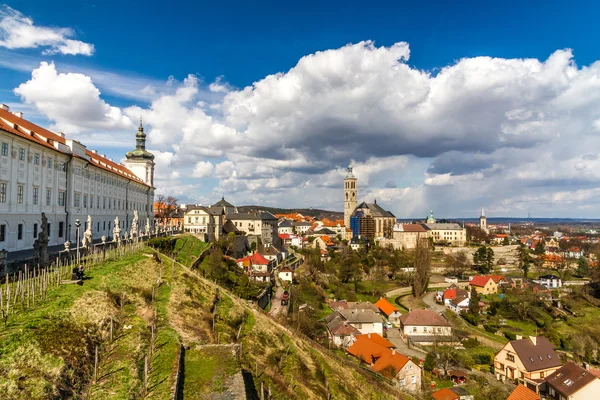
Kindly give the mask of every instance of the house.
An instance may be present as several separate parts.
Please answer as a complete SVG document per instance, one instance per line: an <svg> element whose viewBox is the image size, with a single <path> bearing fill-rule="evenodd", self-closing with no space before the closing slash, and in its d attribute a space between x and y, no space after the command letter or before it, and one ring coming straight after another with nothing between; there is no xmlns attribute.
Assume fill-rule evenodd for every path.
<svg viewBox="0 0 600 400"><path fill-rule="evenodd" d="M328 247L333 247L335 244L329 236L325 235L321 236L317 236L314 240L312 244L314 248L325 249L330 248Z"/></svg>
<svg viewBox="0 0 600 400"><path fill-rule="evenodd" d="M425 343L434 343L438 341L451 341L455 339L452 336L452 329L450 323L441 315L431 310L414 310L401 316L400 321L401 329L404 335L414 342Z"/></svg>
<svg viewBox="0 0 600 400"><path fill-rule="evenodd" d="M408 357L397 352L394 348L393 344L376 334L358 335L353 344L346 349L349 354L353 355L369 365L371 370L384 376L389 379L393 380L399 388L408 391L415 392L419 390L421 386L421 368L417 365Z"/></svg>
<svg viewBox="0 0 600 400"><path fill-rule="evenodd" d="M268 260L273 262L274 266L276 266L284 259L281 253L276 247L269 244L259 246L258 253Z"/></svg>
<svg viewBox="0 0 600 400"><path fill-rule="evenodd" d="M356 336L355 331L359 334L363 334L376 333L383 336L383 323L382 319L377 312L367 308L338 308L326 317L327 328L330 334L330 338L335 344L340 345L338 342L343 343L344 341L351 342L353 336ZM336 334L341 324L348 326L352 326L356 330L346 329L342 329L343 334ZM341 336L351 336L346 338ZM340 336L338 339L334 336Z"/></svg>
<svg viewBox="0 0 600 400"><path fill-rule="evenodd" d="M579 400L596 399L600 397L600 379L585 369L570 361L545 378L547 385L547 393L550 399L557 400Z"/></svg>
<svg viewBox="0 0 600 400"><path fill-rule="evenodd" d="M257 281L266 282L271 282L271 276L274 265L273 261L268 260L259 253L255 252L254 254L236 260L236 262L244 271L248 276Z"/></svg>
<svg viewBox="0 0 600 400"><path fill-rule="evenodd" d="M382 297L374 304L381 312L381 313L385 315L387 319L392 325L396 326L400 326L400 320L401 314L398 308L393 305L386 299Z"/></svg>
<svg viewBox="0 0 600 400"><path fill-rule="evenodd" d="M359 237L352 237L350 240L349 244L352 250L357 251L368 246L369 243L367 238Z"/></svg>
<svg viewBox="0 0 600 400"><path fill-rule="evenodd" d="M283 220L278 223L278 229L277 233L280 234L293 234L293 225L291 221L287 220Z"/></svg>
<svg viewBox="0 0 600 400"><path fill-rule="evenodd" d="M184 215L184 228L186 232L192 233L199 237L204 241L212 241L217 240L222 236L223 226L225 222L225 213L222 207L217 207L190 206L186 208Z"/></svg>
<svg viewBox="0 0 600 400"><path fill-rule="evenodd" d="M506 400L540 400L540 395L528 388L521 384L520 383Z"/></svg>
<svg viewBox="0 0 600 400"><path fill-rule="evenodd" d="M543 379L561 367L562 363L558 355L555 351L554 345L543 336L532 337L523 339L513 340L508 343L498 352L494 358L494 366L496 378L501 381L516 381L520 382L537 393L539 393L539 386L544 382Z"/></svg>
<svg viewBox="0 0 600 400"><path fill-rule="evenodd" d="M458 314L460 314L460 312L464 310L468 310L468 309L470 302L470 298L467 296L460 296L453 299L449 302L447 306L454 312Z"/></svg>
<svg viewBox="0 0 600 400"><path fill-rule="evenodd" d="M357 309L361 309L370 310L378 314L379 309L370 302L348 302L344 300L339 301L332 301L328 303L329 307L333 310Z"/></svg>
<svg viewBox="0 0 600 400"><path fill-rule="evenodd" d="M256 212L242 213L235 213L227 215L226 218L231 221L238 230L248 236L254 236L261 241L262 244L275 244L279 243L277 218L271 213L263 211L254 211Z"/></svg>
<svg viewBox="0 0 600 400"><path fill-rule="evenodd" d="M557 268L559 264L563 263L564 260L561 256L553 254L545 254L541 256L543 261L543 265L542 263L543 268L552 268L556 269Z"/></svg>
<svg viewBox="0 0 600 400"><path fill-rule="evenodd" d="M453 383L458 384L462 384L466 383L467 379L467 375L465 372L458 370L449 370L447 374L450 378Z"/></svg>
<svg viewBox="0 0 600 400"><path fill-rule="evenodd" d="M450 301L458 297L469 297L469 292L468 292L464 290L460 289L454 285L453 286L453 287L447 289L442 293L441 300L445 306L449 306L450 305Z"/></svg>
<svg viewBox="0 0 600 400"><path fill-rule="evenodd" d="M419 240L428 238L430 235L429 231L421 224L407 224L397 223L393 226L392 233L392 238L381 240L378 244L383 247L387 247L391 244L394 249L414 249L418 241Z"/></svg>
<svg viewBox="0 0 600 400"><path fill-rule="evenodd" d="M432 397L436 400L474 400L474 396L465 389L461 387L454 387L450 388L446 388L438 390L432 393Z"/></svg>
<svg viewBox="0 0 600 400"><path fill-rule="evenodd" d="M431 222L431 223L422 224L429 232L435 243L447 243L454 246L463 246L466 242L466 228L463 227L456 223L443 223Z"/></svg>
<svg viewBox="0 0 600 400"><path fill-rule="evenodd" d="M561 288L562 286L562 281L560 277L556 275L552 274L551 274L541 276L536 280L533 281L540 284L550 289Z"/></svg>
<svg viewBox="0 0 600 400"><path fill-rule="evenodd" d="M225 214L226 215L230 215L238 212L237 208L222 197L219 201L211 206L212 207L218 207L222 208Z"/></svg>
<svg viewBox="0 0 600 400"><path fill-rule="evenodd" d="M293 282L294 278L294 273L288 266L281 268L278 273L278 276L281 281L286 282Z"/></svg>
<svg viewBox="0 0 600 400"><path fill-rule="evenodd" d="M310 222L302 221L294 221L293 223L292 221L293 228L296 234L300 235L303 234L309 230L312 224Z"/></svg>
<svg viewBox="0 0 600 400"><path fill-rule="evenodd" d="M573 246L569 248L567 254L567 258L576 259L580 258L580 257L584 256L584 252L581 248Z"/></svg>
<svg viewBox="0 0 600 400"><path fill-rule="evenodd" d="M472 278L469 284L472 289L474 287L478 294L494 294L498 293L498 285L507 281L506 277L499 275L479 275Z"/></svg>
<svg viewBox="0 0 600 400"><path fill-rule="evenodd" d="M361 334L361 332L349 323L338 311L332 313L325 318L326 327L329 339L335 346L346 347L352 344L356 336Z"/></svg>
<svg viewBox="0 0 600 400"><path fill-rule="evenodd" d="M292 246L298 248L302 248L303 241L301 237L294 234L278 234L278 235L284 246Z"/></svg>

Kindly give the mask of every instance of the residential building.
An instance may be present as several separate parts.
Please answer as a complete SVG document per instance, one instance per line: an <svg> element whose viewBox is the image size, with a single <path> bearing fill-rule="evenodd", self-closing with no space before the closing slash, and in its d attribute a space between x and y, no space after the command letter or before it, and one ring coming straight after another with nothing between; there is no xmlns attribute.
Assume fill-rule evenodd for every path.
<svg viewBox="0 0 600 400"><path fill-rule="evenodd" d="M217 207L188 206L184 213L184 228L185 232L191 233L201 238L205 242L217 240L221 237L225 220L225 213L223 208Z"/></svg>
<svg viewBox="0 0 600 400"><path fill-rule="evenodd" d="M348 325L352 327L361 334L376 333L383 336L383 322L378 313L370 309L347 308L349 309L338 309L332 312L326 319L329 334L331 340L338 345L352 339L354 331L349 329L340 329L342 325ZM342 332L341 334L335 332Z"/></svg>
<svg viewBox="0 0 600 400"><path fill-rule="evenodd" d="M479 275L473 277L468 285L472 288L474 287L478 294L494 294L498 293L498 288L501 283L509 282L504 276L496 275Z"/></svg>
<svg viewBox="0 0 600 400"><path fill-rule="evenodd" d="M346 349L349 354L353 355L369 365L371 370L378 373L395 382L397 386L403 390L414 392L420 391L421 385L421 377L422 373L421 368L417 365L408 357L399 353L394 349L394 345L379 335L375 334L357 336L353 344Z"/></svg>
<svg viewBox="0 0 600 400"><path fill-rule="evenodd" d="M396 326L400 326L400 320L401 314L399 309L395 306L390 303L387 299L381 297L374 305L379 309L381 313L385 315L387 319L392 325Z"/></svg>
<svg viewBox="0 0 600 400"><path fill-rule="evenodd" d="M301 235L311 229L312 223L304 221L294 221L292 223L294 231L297 235Z"/></svg>
<svg viewBox="0 0 600 400"><path fill-rule="evenodd" d="M332 301L328 303L329 307L333 310L358 309L363 309L372 311L378 314L379 309L370 302L348 302L344 300L339 301Z"/></svg>
<svg viewBox="0 0 600 400"><path fill-rule="evenodd" d="M552 289L561 288L562 286L562 280L559 276L552 274L547 274L549 275L545 275L541 276L536 280L533 281L537 283L543 285L547 288Z"/></svg>
<svg viewBox="0 0 600 400"><path fill-rule="evenodd" d="M576 259L577 259L584 256L584 251L579 247L572 246L574 247L570 247L567 252L567 258Z"/></svg>
<svg viewBox="0 0 600 400"><path fill-rule="evenodd" d="M286 282L293 282L294 278L294 273L288 266L281 268L278 273L278 276L281 281Z"/></svg>
<svg viewBox="0 0 600 400"><path fill-rule="evenodd" d="M361 334L361 332L347 321L339 312L333 312L325 318L326 327L329 339L334 345L341 347L345 347L349 346L353 343L356 336Z"/></svg>
<svg viewBox="0 0 600 400"><path fill-rule="evenodd" d="M390 212L383 209L375 199L374 203L362 203L355 208L350 218L350 228L353 232L353 236L364 236L373 239L392 238L393 227L396 222L396 217Z"/></svg>
<svg viewBox="0 0 600 400"><path fill-rule="evenodd" d="M277 233L280 234L293 234L294 232L294 228L292 222L288 220L281 220L283 221L279 221Z"/></svg>
<svg viewBox="0 0 600 400"><path fill-rule="evenodd" d="M414 310L402 315L400 318L401 329L404 335L411 339L413 342L428 343L434 343L438 341L446 341L453 340L452 333L452 329L450 323L441 315L431 310Z"/></svg>
<svg viewBox="0 0 600 400"><path fill-rule="evenodd" d="M563 365L558 355L555 351L554 345L543 336L532 337L523 339L513 340L508 343L498 352L494 358L494 368L497 379L501 381L516 381L520 382L537 393L539 393L539 385L543 384L543 379L547 377Z"/></svg>
<svg viewBox="0 0 600 400"><path fill-rule="evenodd" d="M441 300L445 306L449 306L450 302L458 297L468 297L470 293L465 290L459 288L454 285L451 285L454 287L450 287L443 292L442 291Z"/></svg>
<svg viewBox="0 0 600 400"><path fill-rule="evenodd" d="M314 239L312 243L313 247L313 248L326 249L334 246L335 244L329 236L323 235L324 236L319 236Z"/></svg>
<svg viewBox="0 0 600 400"><path fill-rule="evenodd" d="M353 173L352 169L353 168L349 166L347 170L347 174L344 180L344 223L346 227L350 227L350 218L356 207L358 198L358 193L357 180Z"/></svg>
<svg viewBox="0 0 600 400"><path fill-rule="evenodd" d="M154 226L153 200L154 156L145 150L145 136L141 123L136 134L136 149L126 155L127 165L120 164L74 140L68 139L65 134L52 132L22 118L22 113L11 113L7 105L0 105L0 248L10 252L31 249L41 229L41 212L45 213L50 246L61 245L68 241L77 242L75 220L81 220L81 236L87 228L86 223L88 215L92 217L94 240L104 236L112 240L115 216L119 218L122 235L130 230L134 212L138 211L140 231L144 231L147 219Z"/></svg>
<svg viewBox="0 0 600 400"><path fill-rule="evenodd" d="M212 207L219 207L223 208L225 215L229 215L237 213L238 211L236 207L227 201L222 196L221 200L211 206Z"/></svg>
<svg viewBox="0 0 600 400"><path fill-rule="evenodd" d="M539 400L541 399L540 395L525 386L519 383L507 399L508 400Z"/></svg>
<svg viewBox="0 0 600 400"><path fill-rule="evenodd" d="M600 379L585 369L577 365L571 361L569 361L549 376L545 378L547 385L547 394L550 399L555 400L581 400L596 399L600 397Z"/></svg>
<svg viewBox="0 0 600 400"><path fill-rule="evenodd" d="M427 240L430 236L430 231L425 228L422 224L407 224L397 223L393 225L392 233L392 237L388 239L384 239L379 242L379 245L383 247L387 247L391 245L394 249L415 249L418 240Z"/></svg>
<svg viewBox="0 0 600 400"><path fill-rule="evenodd" d="M280 234L278 235L284 246L293 246L298 248L302 248L303 246L303 242L302 237L292 234Z"/></svg>
<svg viewBox="0 0 600 400"><path fill-rule="evenodd" d="M261 240L262 244L275 244L279 241L278 234L278 220L274 215L268 212L260 211L259 212L241 213L236 213L227 215L227 220L230 220L239 231L243 232L248 236L252 235L256 236Z"/></svg>
<svg viewBox="0 0 600 400"><path fill-rule="evenodd" d="M463 311L468 311L468 310L470 303L470 296L460 295L450 300L448 304L447 305L452 311L458 314L459 314Z"/></svg>
<svg viewBox="0 0 600 400"><path fill-rule="evenodd" d="M272 272L274 268L274 262L267 259L258 253L257 252L253 254L236 260L239 267L243 268L244 272L252 279L262 282L270 282L271 280Z"/></svg>
<svg viewBox="0 0 600 400"><path fill-rule="evenodd" d="M431 232L428 233L433 239L434 243L447 243L454 246L464 246L466 243L466 229L457 223L425 223L424 227Z"/></svg>
<svg viewBox="0 0 600 400"><path fill-rule="evenodd" d="M268 260L272 262L275 267L283 260L283 256L281 252L276 247L269 244L259 246L257 252L261 255Z"/></svg>

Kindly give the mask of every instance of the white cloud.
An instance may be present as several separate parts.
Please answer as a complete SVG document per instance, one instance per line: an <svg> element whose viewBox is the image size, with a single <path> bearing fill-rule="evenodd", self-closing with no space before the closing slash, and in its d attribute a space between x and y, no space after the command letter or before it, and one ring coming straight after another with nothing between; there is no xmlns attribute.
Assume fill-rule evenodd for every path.
<svg viewBox="0 0 600 400"><path fill-rule="evenodd" d="M121 112L119 108L111 106L100 98L100 92L89 77L82 74L70 73L58 73L53 63L42 62L39 67L32 72L32 76L30 80L22 84L14 90L15 94L19 95L24 103L35 106L36 109L54 122L52 128L57 130L76 134L87 131L100 129L107 130L132 129L134 126L131 120Z"/></svg>
<svg viewBox="0 0 600 400"><path fill-rule="evenodd" d="M13 9L8 6L3 6L0 10L0 46L10 49L27 48L36 48L41 47L46 48L42 54L48 54L80 55L91 56L94 52L94 45L77 40L70 39L74 34L73 30L69 28L60 28L36 26L31 18L25 16L18 11Z"/></svg>
<svg viewBox="0 0 600 400"><path fill-rule="evenodd" d="M229 92L232 88L231 87L228 83L224 81L224 76L220 76L216 78L215 82L214 82L209 85L209 90L212 92L221 93L225 93Z"/></svg>
<svg viewBox="0 0 600 400"><path fill-rule="evenodd" d="M203 178L212 176L213 174L214 167L212 163L208 161L201 161L197 162L194 169L191 175L195 178Z"/></svg>

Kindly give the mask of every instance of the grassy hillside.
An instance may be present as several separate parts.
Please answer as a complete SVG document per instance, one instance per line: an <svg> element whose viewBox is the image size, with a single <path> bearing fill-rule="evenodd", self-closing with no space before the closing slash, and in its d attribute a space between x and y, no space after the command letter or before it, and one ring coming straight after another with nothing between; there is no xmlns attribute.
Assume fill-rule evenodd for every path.
<svg viewBox="0 0 600 400"><path fill-rule="evenodd" d="M271 207L251 205L246 206L241 206L237 207L239 212L248 212L260 210L270 212L274 214L281 214L300 213L305 216L309 216L320 219L327 218L335 220L343 219L343 212L338 212L326 210L316 209L306 209L302 208L298 209L287 209Z"/></svg>
<svg viewBox="0 0 600 400"><path fill-rule="evenodd" d="M143 397L153 399L168 399L173 389L180 342L186 347L184 388L185 399L204 399L224 393L240 382L241 368L252 374L255 387L270 388L274 398L397 398L396 392L363 369L353 360L331 353L278 324L251 305L166 257L155 260L149 248L116 261L107 262L89 272L89 277L82 286L64 285L50 290L47 300L10 317L6 326L0 328L0 390L3 399L40 399L88 397L92 399L135 399ZM97 347L99 358L97 376L94 380L94 360ZM144 372L147 359L148 377ZM210 347L217 344L234 346Z"/></svg>

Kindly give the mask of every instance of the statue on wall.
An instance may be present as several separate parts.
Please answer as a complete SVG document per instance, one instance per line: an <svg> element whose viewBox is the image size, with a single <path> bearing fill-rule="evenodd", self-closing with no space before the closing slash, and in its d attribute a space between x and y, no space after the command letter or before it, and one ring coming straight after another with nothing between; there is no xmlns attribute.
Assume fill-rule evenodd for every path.
<svg viewBox="0 0 600 400"><path fill-rule="evenodd" d="M134 210L134 216L132 222L130 234L131 239L138 237L139 235L139 215L137 210Z"/></svg>
<svg viewBox="0 0 600 400"><path fill-rule="evenodd" d="M121 232L119 218L117 215L114 221L113 236L113 242L120 244L121 240Z"/></svg>
<svg viewBox="0 0 600 400"><path fill-rule="evenodd" d="M39 265L43 268L48 262L48 248L49 236L47 231L48 225L48 221L45 213L41 213L41 228L37 238L34 243L34 250L36 259Z"/></svg>
<svg viewBox="0 0 600 400"><path fill-rule="evenodd" d="M148 219L147 217L145 229L146 236L148 236L149 237L151 233L151 229L149 217Z"/></svg>
<svg viewBox="0 0 600 400"><path fill-rule="evenodd" d="M87 228L83 235L82 242L82 247L83 247L87 248L91 246L93 242L92 222L92 218L89 214L87 220Z"/></svg>

